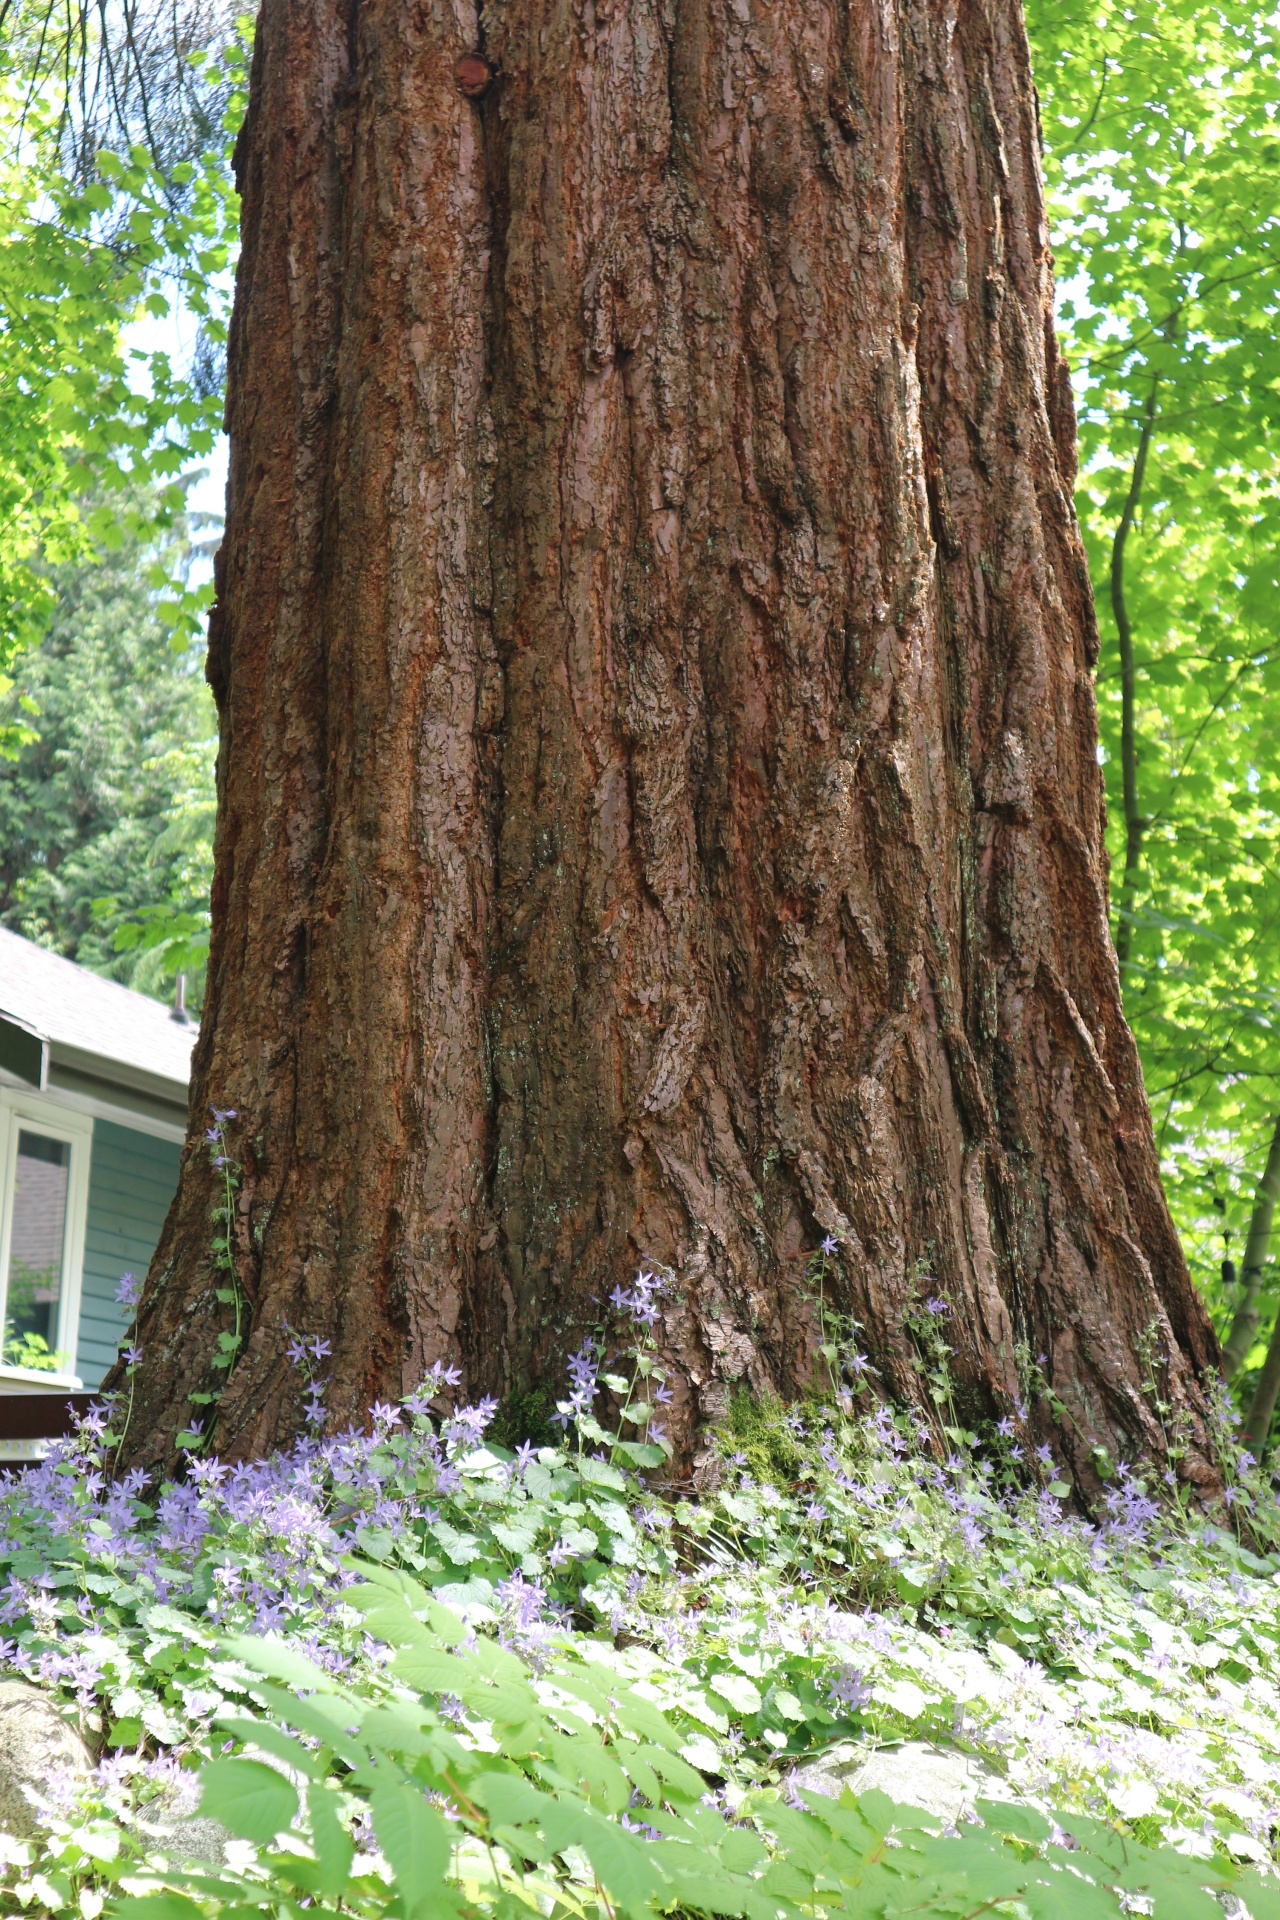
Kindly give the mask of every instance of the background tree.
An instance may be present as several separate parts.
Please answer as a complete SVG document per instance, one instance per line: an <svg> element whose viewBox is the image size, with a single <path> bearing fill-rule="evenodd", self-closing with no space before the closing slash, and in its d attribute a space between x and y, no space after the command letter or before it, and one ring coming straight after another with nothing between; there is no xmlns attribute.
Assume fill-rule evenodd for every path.
<svg viewBox="0 0 1280 1920"><path fill-rule="evenodd" d="M1279 667L1275 628L1280 562L1280 441L1277 436L1280 288L1275 20L1251 6L1047 6L1033 0L1030 22L1044 119L1065 341L1082 399L1079 505L1103 624L1098 686L1117 886L1112 905L1126 980L1125 1006L1139 1044L1172 1206L1197 1279L1226 1333L1240 1296L1221 1276L1239 1272L1277 1114L1277 982L1280 978ZM1260 1304L1263 1334L1276 1309L1274 1283L1268 1277ZM1249 1342L1243 1396L1265 1347Z"/></svg>
<svg viewBox="0 0 1280 1920"><path fill-rule="evenodd" d="M207 927L212 827L212 768L217 720L194 645L174 636L157 611L158 592L148 577L181 578L189 552L181 527L158 547L133 537L94 560L56 569L48 579L56 608L43 637L17 663L18 682L0 711L0 724L26 722L29 736L21 750L0 764L0 923L95 969L145 990L164 991L180 966L189 971L192 1004L199 1005L203 969L193 944Z"/></svg>
<svg viewBox="0 0 1280 1920"><path fill-rule="evenodd" d="M856 1321L890 1391L922 1396L903 1320L924 1292L948 1303L963 1412L1048 1424L1051 1386L1081 1480L1117 1451L1170 1454L1191 1478L1206 1477L1199 1380L1217 1353L1168 1218L1106 923L1089 584L1069 498L1076 463L1070 385L1055 346L1037 123L1020 10L1008 0L938 11L662 4L487 7L479 56L472 21L377 1L350 21L330 0L268 0L259 20L238 173L246 204L230 362L231 486L208 666L222 721L209 989L193 1101L236 1111L229 1286L210 1260L211 1171L198 1127L142 1305L135 1452L162 1458L195 1395L212 1395L219 1448L262 1449L300 1419L284 1324L333 1339L335 1418L410 1386L434 1357L458 1355L475 1386L522 1387L560 1369L607 1289L644 1258L679 1275L662 1327L684 1440L741 1384L795 1390L812 1372L811 1250L826 1236L836 1268L826 1295ZM213 1367L220 1329L233 1343L230 1377Z"/></svg>
<svg viewBox="0 0 1280 1920"><path fill-rule="evenodd" d="M1275 1209L1280 1196L1280 1122L1279 1118L1273 1133L1263 1174L1258 1186L1239 1278L1242 1293L1236 1303L1229 1334L1223 1349L1224 1376L1230 1381L1236 1377L1252 1345L1260 1317L1259 1300L1264 1284Z"/></svg>

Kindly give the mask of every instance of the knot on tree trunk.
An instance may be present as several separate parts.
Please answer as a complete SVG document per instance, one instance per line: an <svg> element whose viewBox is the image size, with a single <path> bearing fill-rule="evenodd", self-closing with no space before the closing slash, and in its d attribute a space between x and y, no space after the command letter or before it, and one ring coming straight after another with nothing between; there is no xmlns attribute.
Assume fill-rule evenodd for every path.
<svg viewBox="0 0 1280 1920"><path fill-rule="evenodd" d="M494 77L494 70L481 54L470 52L460 57L455 68L455 81L458 91L465 97L472 100L480 100L488 90Z"/></svg>

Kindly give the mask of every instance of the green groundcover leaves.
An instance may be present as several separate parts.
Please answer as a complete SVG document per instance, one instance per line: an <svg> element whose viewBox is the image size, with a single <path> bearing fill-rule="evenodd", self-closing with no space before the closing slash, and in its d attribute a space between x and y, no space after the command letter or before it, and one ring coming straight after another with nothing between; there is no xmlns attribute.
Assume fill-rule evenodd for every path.
<svg viewBox="0 0 1280 1920"><path fill-rule="evenodd" d="M39 1680L97 1743L101 1765L46 1805L30 1841L0 1840L0 1908L92 1920L137 1901L190 1899L207 1920L292 1919L311 1909L401 1920L428 1913L617 1920L628 1914L970 1913L1013 1900L1018 1911L1118 1913L1123 1895L1173 1915L1235 1890L1258 1920L1275 1911L1280 1719L1279 1508L1253 1468L1214 1517L1152 1502L1135 1474L1116 1481L1098 1529L1063 1512L1051 1462L1030 1467L1012 1441L955 1430L956 1457L940 1465L906 1415L894 1417L862 1388L863 1412L734 1401L717 1444L720 1485L690 1499L659 1492L567 1437L558 1448L481 1442L494 1409L378 1409L373 1432L302 1441L287 1456L236 1466L204 1458L149 1499L106 1471L114 1438L99 1415L0 1499L6 1671ZM923 1770L960 1832L844 1783L909 1795ZM960 1819L961 1791L990 1797L980 1825Z"/></svg>
<svg viewBox="0 0 1280 1920"><path fill-rule="evenodd" d="M1220 1920L1224 1892L1245 1899L1254 1920L1280 1920L1280 1880L1140 1844L1105 1822L1075 1813L1060 1824L1027 1806L981 1801L974 1821L956 1829L874 1792L839 1798L764 1788L726 1810L710 1781L680 1757L681 1735L637 1686L580 1657L568 1632L539 1672L513 1652L468 1631L463 1621L404 1574L371 1565L347 1596L386 1655L381 1686L347 1685L279 1639L242 1636L222 1643L222 1655L246 1671L256 1711L220 1722L240 1751L203 1767L201 1811L246 1845L224 1870L163 1868L129 1874L127 1891L109 1905L114 1920L174 1920L296 1912L299 1904L414 1920L441 1914L718 1915L767 1920L824 1914L976 1916L995 1907L1045 1920L1113 1920L1136 1899L1159 1920Z"/></svg>

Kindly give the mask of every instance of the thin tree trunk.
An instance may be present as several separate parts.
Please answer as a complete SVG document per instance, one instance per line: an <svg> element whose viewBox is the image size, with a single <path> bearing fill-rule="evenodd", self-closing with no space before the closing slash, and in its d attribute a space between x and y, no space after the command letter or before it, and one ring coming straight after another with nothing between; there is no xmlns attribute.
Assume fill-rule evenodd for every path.
<svg viewBox="0 0 1280 1920"><path fill-rule="evenodd" d="M1238 1354L1226 1377L1232 1378L1247 1352L1259 1317L1255 1301L1261 1288L1275 1206L1280 1189L1280 1123L1279 1119L1252 1218L1245 1263L1246 1296L1233 1325L1227 1352L1236 1347L1238 1327L1248 1305L1253 1305L1252 1318L1240 1340ZM1266 1446L1280 1390L1280 1320L1278 1316L1245 1420L1243 1432L1247 1444L1260 1456Z"/></svg>
<svg viewBox="0 0 1280 1920"><path fill-rule="evenodd" d="M1269 1437L1277 1399L1280 1394L1280 1319L1278 1319L1263 1366L1259 1373L1252 1400L1244 1422L1243 1436L1249 1447L1259 1456L1263 1453Z"/></svg>
<svg viewBox="0 0 1280 1920"><path fill-rule="evenodd" d="M1141 812L1138 793L1138 758L1136 728L1136 681L1132 631L1125 596L1125 564L1128 539L1142 495L1146 467L1156 419L1159 378L1152 381L1145 409L1130 484L1113 542L1110 575L1110 593L1118 637L1121 674L1122 717L1121 740L1122 786L1125 833L1125 851L1116 939L1122 991L1127 982L1132 942L1132 917L1135 904L1146 821Z"/></svg>
<svg viewBox="0 0 1280 1920"><path fill-rule="evenodd" d="M1223 1367L1226 1380L1231 1381L1239 1371L1252 1344L1259 1321L1258 1301L1262 1289L1275 1209L1280 1193L1280 1119L1278 1115L1275 1125L1265 1168L1256 1193L1245 1250L1241 1280L1243 1289L1223 1352Z"/></svg>
<svg viewBox="0 0 1280 1920"><path fill-rule="evenodd" d="M1167 1400L1191 1423L1184 1472L1212 1484L1198 1378L1219 1356L1169 1220L1109 934L1088 578L1072 506L1075 415L1052 331L1050 266L1025 34L1015 1L487 0L487 4L265 0L240 157L245 227L230 364L231 481L209 665L222 716L213 942L182 1183L144 1293L133 1457L167 1459L189 1394L218 1387L204 1109L230 1107L242 1177L233 1247L252 1331L218 1407L214 1445L241 1455L282 1439L302 1416L284 1325L332 1340L331 1419L349 1420L456 1356L473 1392L553 1384L613 1284L646 1259L678 1274L661 1329L684 1459L737 1385L791 1392L812 1378L814 1327L805 1265L823 1235L838 1241L839 1288L893 1394L920 1394L905 1314L922 1286L951 1300L958 1393L972 1418L1015 1410L1041 1364L1070 1415L1062 1440L1087 1487L1097 1445L1129 1456L1161 1452L1137 1351L1153 1324L1166 1360ZM476 47L497 71L479 100L458 92L454 63Z"/></svg>

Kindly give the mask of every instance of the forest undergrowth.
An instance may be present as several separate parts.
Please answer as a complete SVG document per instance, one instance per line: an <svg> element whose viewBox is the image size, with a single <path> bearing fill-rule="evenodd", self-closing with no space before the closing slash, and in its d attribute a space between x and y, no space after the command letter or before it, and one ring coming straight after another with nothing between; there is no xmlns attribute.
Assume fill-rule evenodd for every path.
<svg viewBox="0 0 1280 1920"><path fill-rule="evenodd" d="M740 1914L759 1920L819 1914L1280 1915L1280 1507L1273 1484L1238 1447L1224 1395L1219 1438L1230 1484L1216 1513L1192 1510L1135 1468L1117 1467L1095 1520L1081 1518L1048 1448L1028 1457L1011 1424L969 1433L947 1417L945 1305L925 1298L913 1319L939 1422L887 1405L849 1327L823 1323L827 1391L796 1407L738 1399L701 1492L666 1486L665 1385L653 1338L667 1278L648 1272L612 1298L612 1338L594 1337L573 1357L554 1444L494 1442L496 1403L454 1406L455 1377L442 1366L403 1405L374 1407L369 1432L324 1433L325 1341L296 1336L291 1351L310 1431L286 1453L251 1465L217 1461L193 1427L186 1474L156 1491L113 1466L128 1400L96 1408L44 1463L0 1487L0 1663L54 1693L97 1757L93 1774L52 1783L30 1838L1 1840L4 1910L143 1920L301 1920L302 1909L366 1916ZM806 1766L904 1740L963 1750L987 1769L990 1797L956 1830L872 1792L829 1800L806 1785ZM228 1835L221 1865L185 1858L183 1834L197 1812L218 1819Z"/></svg>

